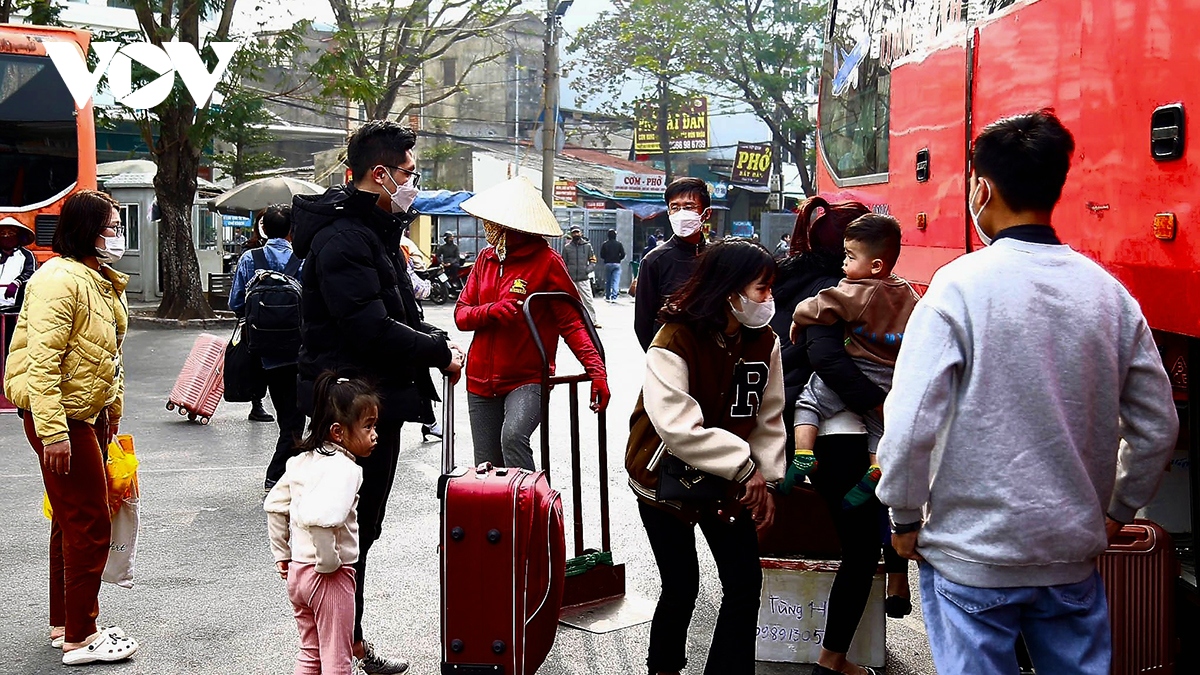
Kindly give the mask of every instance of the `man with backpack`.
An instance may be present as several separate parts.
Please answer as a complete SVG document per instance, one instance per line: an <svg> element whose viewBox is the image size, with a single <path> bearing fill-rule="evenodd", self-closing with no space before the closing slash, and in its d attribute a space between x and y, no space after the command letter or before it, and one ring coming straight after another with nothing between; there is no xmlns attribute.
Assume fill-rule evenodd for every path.
<svg viewBox="0 0 1200 675"><path fill-rule="evenodd" d="M303 261L292 253L291 205L276 204L267 208L260 220L261 233L267 240L264 246L246 251L240 257L231 289L229 308L245 321L243 336L251 354L261 359L267 387L274 406L279 435L274 453L266 472L264 487L270 490L284 473L286 463L304 429L305 416L297 404L297 361L300 345L300 271Z"/></svg>

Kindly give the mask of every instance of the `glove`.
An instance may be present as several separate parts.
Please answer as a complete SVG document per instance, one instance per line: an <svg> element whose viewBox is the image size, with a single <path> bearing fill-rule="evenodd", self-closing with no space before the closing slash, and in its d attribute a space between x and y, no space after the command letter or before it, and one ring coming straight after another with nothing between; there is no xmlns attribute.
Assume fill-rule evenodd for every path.
<svg viewBox="0 0 1200 675"><path fill-rule="evenodd" d="M801 449L796 452L794 459L788 467L784 478L779 489L782 494L789 494L794 486L803 482L806 476L816 468L817 464L813 450Z"/></svg>
<svg viewBox="0 0 1200 675"><path fill-rule="evenodd" d="M5 291L5 298L14 298L19 288L18 283L14 282L7 285Z"/></svg>
<svg viewBox="0 0 1200 675"><path fill-rule="evenodd" d="M486 314L490 320L499 323L503 323L515 318L520 315L522 306L521 301L513 299L507 299L491 303L488 307Z"/></svg>
<svg viewBox="0 0 1200 675"><path fill-rule="evenodd" d="M595 412L599 412L606 409L610 399L610 391L606 379L601 378L592 380L591 391L591 409Z"/></svg>

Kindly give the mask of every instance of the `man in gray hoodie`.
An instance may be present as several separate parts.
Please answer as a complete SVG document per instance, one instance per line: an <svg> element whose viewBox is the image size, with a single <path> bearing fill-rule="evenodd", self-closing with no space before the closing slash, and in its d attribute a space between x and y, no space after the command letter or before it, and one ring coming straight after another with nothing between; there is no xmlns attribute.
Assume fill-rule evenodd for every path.
<svg viewBox="0 0 1200 675"><path fill-rule="evenodd" d="M968 208L984 247L939 269L910 318L884 410L886 428L878 450L883 476L876 493L891 509L896 551L920 561L922 604L935 664L941 673L1017 673L1014 640L1023 634L1037 672L1107 675L1112 658L1106 596L1094 562L1112 536L1154 495L1177 437L1178 423L1169 380L1137 300L1099 265L1060 242L1050 223L1069 169L1075 140L1052 112L1042 111L1001 120L987 127L974 143Z"/></svg>

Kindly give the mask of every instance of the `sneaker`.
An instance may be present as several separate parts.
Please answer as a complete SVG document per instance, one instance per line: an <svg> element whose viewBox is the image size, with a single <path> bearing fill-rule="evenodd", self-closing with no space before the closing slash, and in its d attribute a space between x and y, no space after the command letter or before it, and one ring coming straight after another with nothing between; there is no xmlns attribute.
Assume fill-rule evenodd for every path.
<svg viewBox="0 0 1200 675"><path fill-rule="evenodd" d="M351 675L366 675L366 672L362 668L362 663L359 659L352 657L352 666Z"/></svg>
<svg viewBox="0 0 1200 675"><path fill-rule="evenodd" d="M443 432L440 423L435 423L431 425L422 424L422 442L426 442L428 440L428 436L432 436L438 439L443 438Z"/></svg>
<svg viewBox="0 0 1200 675"><path fill-rule="evenodd" d="M358 667L367 675L397 675L408 671L409 663L400 659L391 659L377 653L372 643L364 641L364 657L357 660Z"/></svg>

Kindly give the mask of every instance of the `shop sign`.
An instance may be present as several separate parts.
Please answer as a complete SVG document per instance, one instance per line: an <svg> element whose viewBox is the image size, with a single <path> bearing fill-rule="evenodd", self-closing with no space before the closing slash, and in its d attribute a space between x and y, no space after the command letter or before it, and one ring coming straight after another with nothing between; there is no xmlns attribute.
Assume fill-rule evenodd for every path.
<svg viewBox="0 0 1200 675"><path fill-rule="evenodd" d="M749 143L739 142L731 175L731 182L739 184L752 185L767 185L771 170L772 156L772 146L768 143Z"/></svg>
<svg viewBox="0 0 1200 675"><path fill-rule="evenodd" d="M665 192L666 184L665 175L659 174L636 174L628 172L621 172L616 175L614 182L614 192L624 194L634 193L639 194L651 194L660 195Z"/></svg>
<svg viewBox="0 0 1200 675"><path fill-rule="evenodd" d="M689 97L676 109L669 112L667 123L667 133L671 151L707 150L709 145L708 99L703 96ZM641 100L636 107L635 153L643 154L661 154L658 125L658 103L652 100Z"/></svg>
<svg viewBox="0 0 1200 675"><path fill-rule="evenodd" d="M576 204L578 198L577 183L574 181L560 181L555 181L554 188L554 198L556 202L560 202L572 205Z"/></svg>
<svg viewBox="0 0 1200 675"><path fill-rule="evenodd" d="M604 200L584 200L584 208L588 210L605 210L607 206L607 202Z"/></svg>

